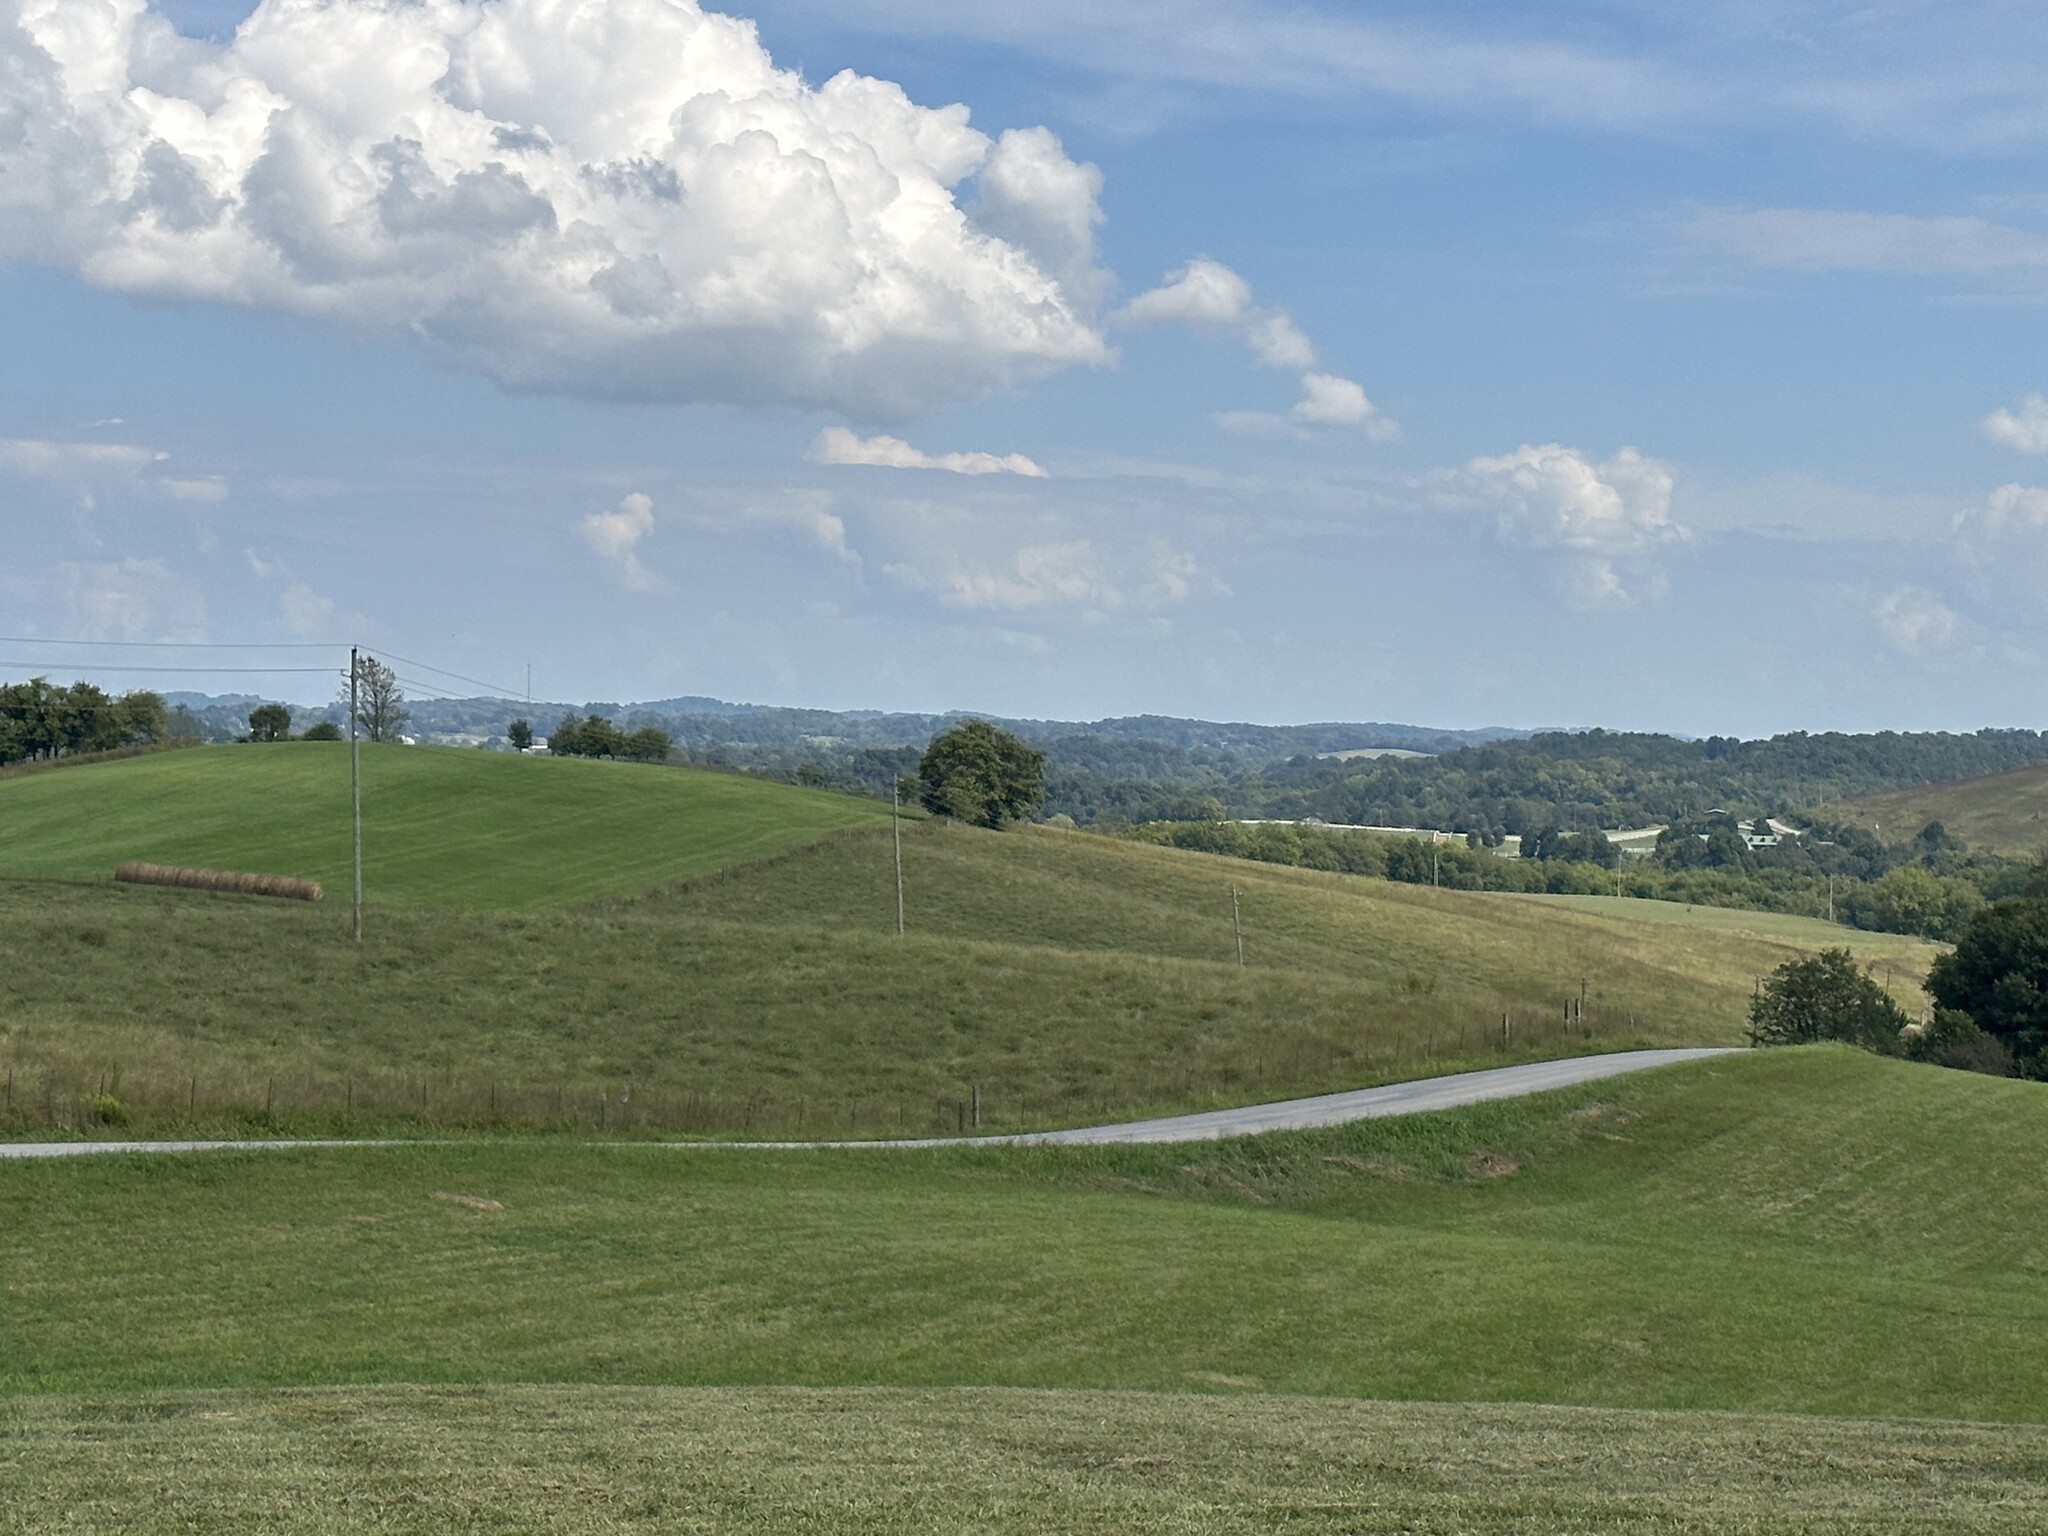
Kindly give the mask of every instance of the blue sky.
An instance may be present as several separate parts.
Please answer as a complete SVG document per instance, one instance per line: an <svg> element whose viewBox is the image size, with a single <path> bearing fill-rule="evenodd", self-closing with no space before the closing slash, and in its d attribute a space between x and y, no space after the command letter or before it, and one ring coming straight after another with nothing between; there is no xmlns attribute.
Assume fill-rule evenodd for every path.
<svg viewBox="0 0 2048 1536"><path fill-rule="evenodd" d="M775 0L707 18L679 0L1 2L0 265L0 634L0 662L142 659L153 642L359 642L561 699L702 694L814 706L1641 727L1692 732L2036 724L2048 639L2048 373L2037 344L2048 287L2048 98L2037 82L2048 17L2020 4L1102 5Z"/></svg>

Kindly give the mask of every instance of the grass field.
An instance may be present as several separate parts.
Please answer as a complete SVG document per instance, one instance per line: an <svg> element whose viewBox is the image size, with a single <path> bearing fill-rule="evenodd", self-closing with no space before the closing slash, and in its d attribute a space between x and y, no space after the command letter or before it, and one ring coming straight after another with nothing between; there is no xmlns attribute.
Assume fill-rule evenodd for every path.
<svg viewBox="0 0 2048 1536"><path fill-rule="evenodd" d="M1403 1536L1524 1536L1528 1533L1658 1533L1662 1536L2035 1533L2048 1523L2048 1430L2031 1427L1542 1407L1332 1401L1283 1397L983 1389L516 1388L393 1387L32 1399L0 1407L0 1460L11 1476L0 1532L324 1532L743 1533L807 1536L823 1531L1034 1533L1399 1533Z"/></svg>
<svg viewBox="0 0 2048 1536"><path fill-rule="evenodd" d="M1929 822L1938 821L1971 847L2033 858L2048 850L2048 765L2033 765L2008 772L1872 795L1822 808L1823 813L1878 830L1888 842L1910 838Z"/></svg>
<svg viewBox="0 0 2048 1536"><path fill-rule="evenodd" d="M2048 1421L2048 1157L2048 1089L1826 1049L1751 1054L1446 1114L1198 1147L793 1152L520 1142L0 1165L10 1219L0 1234L0 1338L7 1340L0 1393L395 1382L580 1382L619 1385L1003 1386L1121 1390L1240 1390L1359 1397Z"/></svg>
<svg viewBox="0 0 2048 1536"><path fill-rule="evenodd" d="M368 899L382 907L440 906L501 911L552 912L601 895L620 894L798 846L835 829L886 823L889 810L869 801L699 770L422 747L371 746L362 752L365 880ZM346 905L350 892L349 753L343 744L290 743L186 750L0 779L0 876L104 881L126 859L290 875L322 881L330 909Z"/></svg>
<svg viewBox="0 0 2048 1536"><path fill-rule="evenodd" d="M266 1528L492 1529L494 1509L516 1529L2022 1530L2040 1528L2046 1493L2048 1347L2048 1089L1811 1047L1743 1055L1465 1111L1198 1147L780 1153L522 1143L0 1164L0 1450L15 1528L150 1529L262 1522L266 1491L298 1490Z"/></svg>
<svg viewBox="0 0 2048 1536"><path fill-rule="evenodd" d="M857 1135L958 1128L977 1089L986 1129L1014 1129L1239 1103L1610 1045L1738 1042L1754 978L1793 953L1839 941L1899 966L1901 996L1933 948L1819 925L1776 933L1675 923L1682 909L1647 901L1599 911L1263 866L1077 834L1024 830L1001 835L931 822L905 828L909 933L896 936L888 829L845 831L793 852L591 910L530 916L380 908L359 951L329 909L212 894L57 882L0 881L1 1128L19 1134L540 1126L646 1133ZM1587 1028L1565 1029L1562 1005L1584 982ZM1237 886L1247 962L1237 965L1229 897Z"/></svg>

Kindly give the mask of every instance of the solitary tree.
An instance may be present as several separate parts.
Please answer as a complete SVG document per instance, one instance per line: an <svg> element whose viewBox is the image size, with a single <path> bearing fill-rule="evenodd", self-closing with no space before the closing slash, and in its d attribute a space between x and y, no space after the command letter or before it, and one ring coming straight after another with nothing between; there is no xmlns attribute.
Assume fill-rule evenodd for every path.
<svg viewBox="0 0 2048 1536"><path fill-rule="evenodd" d="M968 720L934 738L919 762L918 777L920 802L930 811L992 829L1028 814L1044 802L1044 754L1029 747L1017 737L982 720Z"/></svg>
<svg viewBox="0 0 2048 1536"><path fill-rule="evenodd" d="M515 750L525 752L532 746L534 736L530 723L522 717L511 721L507 728L507 739Z"/></svg>
<svg viewBox="0 0 2048 1536"><path fill-rule="evenodd" d="M1859 969L1848 949L1836 948L1784 963L1763 982L1750 1007L1749 1036L1753 1045L1780 1045L1832 1040L1858 1045L1882 1054L1897 1054L1906 1017L1887 992Z"/></svg>
<svg viewBox="0 0 2048 1536"><path fill-rule="evenodd" d="M274 742L288 739L291 725L290 711L285 705L271 703L258 706L249 713L250 740L257 742Z"/></svg>
<svg viewBox="0 0 2048 1536"><path fill-rule="evenodd" d="M356 664L356 723L372 742L393 739L409 717L404 694L392 669L366 653L358 656ZM349 690L344 686L340 700L346 705L349 700Z"/></svg>

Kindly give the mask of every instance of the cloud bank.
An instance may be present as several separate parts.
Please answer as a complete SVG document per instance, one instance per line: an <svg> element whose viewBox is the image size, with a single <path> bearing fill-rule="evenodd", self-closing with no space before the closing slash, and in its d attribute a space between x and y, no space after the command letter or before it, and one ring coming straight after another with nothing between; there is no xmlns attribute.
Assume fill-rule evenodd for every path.
<svg viewBox="0 0 2048 1536"><path fill-rule="evenodd" d="M513 387L626 399L826 408L860 419L892 419L1108 354L1095 321L1098 172L1068 159L1047 129L981 134L961 106L922 108L894 84L845 71L816 87L773 64L749 22L703 11L693 0L265 0L225 45L185 40L140 0L0 0L0 253L51 262L120 292L271 308L418 339L442 359Z"/></svg>

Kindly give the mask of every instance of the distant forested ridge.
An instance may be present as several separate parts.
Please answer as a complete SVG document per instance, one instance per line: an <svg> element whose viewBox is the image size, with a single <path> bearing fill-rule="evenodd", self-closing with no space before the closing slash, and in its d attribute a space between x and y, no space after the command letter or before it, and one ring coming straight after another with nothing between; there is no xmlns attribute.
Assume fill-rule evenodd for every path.
<svg viewBox="0 0 2048 1536"><path fill-rule="evenodd" d="M1684 821L1724 808L1750 814L1797 813L1876 790L1988 774L2048 759L2048 734L2029 730L1985 730L1974 733L1790 733L1762 740L1715 737L1690 741L1662 735L1592 731L1547 734L1464 747L1431 759L1376 759L1339 763L1297 758L1228 783L1219 796L1233 814L1354 824L1432 827L1463 832L1518 835L1554 827L1579 832Z"/></svg>
<svg viewBox="0 0 2048 1536"><path fill-rule="evenodd" d="M1487 837L1677 823L1725 809L1748 816L1798 814L1867 793L1993 773L2048 760L2048 733L2021 729L1970 733L1789 733L1762 740L1605 731L1452 730L1388 722L1324 722L1289 727L1147 715L1078 722L982 716L1047 754L1047 812L1101 825L1240 817L1437 828ZM627 732L649 726L669 733L680 760L886 797L933 737L969 715L787 709L688 696L643 703L411 698L412 729L420 738L502 747L511 719L528 718L541 730L567 714L603 716ZM170 695L174 718L197 721L205 735L226 740L244 730L249 700ZM1399 749L1431 756L1336 759L1327 755L1360 749ZM339 715L338 709L295 710L295 727Z"/></svg>

